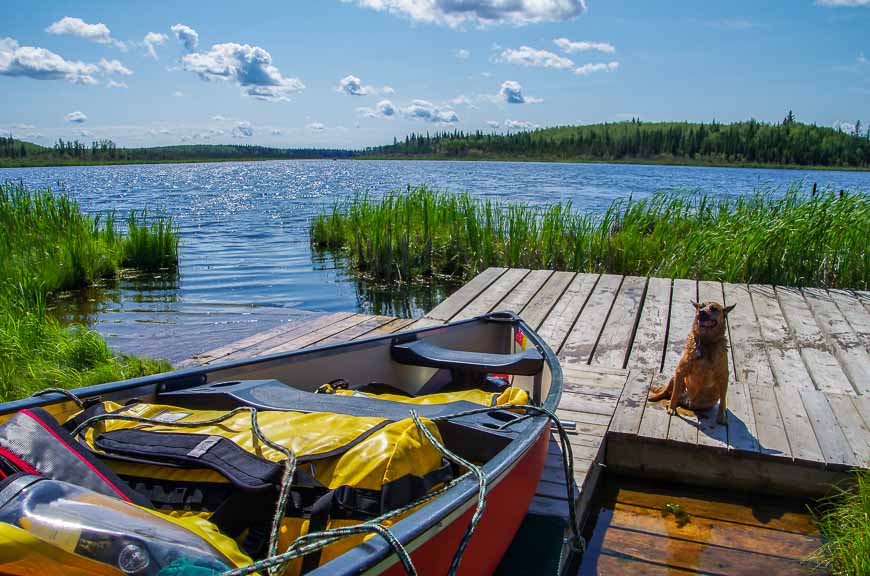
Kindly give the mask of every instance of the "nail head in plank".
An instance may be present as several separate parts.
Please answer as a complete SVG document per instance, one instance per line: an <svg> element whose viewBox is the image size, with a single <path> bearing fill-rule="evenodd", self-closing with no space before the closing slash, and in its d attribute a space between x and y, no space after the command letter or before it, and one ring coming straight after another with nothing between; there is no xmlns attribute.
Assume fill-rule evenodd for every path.
<svg viewBox="0 0 870 576"><path fill-rule="evenodd" d="M567 364L587 364L610 311L623 277L618 275L604 274L599 279L569 334L560 353L560 359Z"/></svg>
<svg viewBox="0 0 870 576"><path fill-rule="evenodd" d="M506 268L493 268L486 269L469 282L461 287L427 314L426 317L435 320L446 322L450 320L466 306L506 272Z"/></svg>
<svg viewBox="0 0 870 576"><path fill-rule="evenodd" d="M622 368L626 364L637 321L637 317L643 302L644 292L646 285L646 278L634 276L626 276L623 280L603 330L595 347L591 361L591 365Z"/></svg>
<svg viewBox="0 0 870 576"><path fill-rule="evenodd" d="M658 371L661 367L662 359L666 343L666 337L671 295L671 280L662 278L650 278L648 284L640 318L638 323L627 366L628 368Z"/></svg>

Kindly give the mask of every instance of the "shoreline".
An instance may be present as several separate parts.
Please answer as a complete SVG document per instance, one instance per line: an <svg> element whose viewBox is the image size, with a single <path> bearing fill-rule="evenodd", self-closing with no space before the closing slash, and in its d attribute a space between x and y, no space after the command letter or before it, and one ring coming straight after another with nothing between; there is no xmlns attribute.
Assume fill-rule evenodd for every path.
<svg viewBox="0 0 870 576"><path fill-rule="evenodd" d="M870 172L870 167L765 164L759 163L724 163L697 161L677 161L653 159L566 159L522 157L488 157L484 156L464 157L385 155L385 156L369 155L370 156L344 157L317 156L294 158L275 157L267 158L226 158L192 159L128 160L102 161L82 161L74 160L63 162L45 161L0 163L0 169L94 166L213 163L312 160L390 161L407 161L411 160L424 161L490 162L512 162L562 164L595 164L673 166L682 167L788 170L866 172Z"/></svg>

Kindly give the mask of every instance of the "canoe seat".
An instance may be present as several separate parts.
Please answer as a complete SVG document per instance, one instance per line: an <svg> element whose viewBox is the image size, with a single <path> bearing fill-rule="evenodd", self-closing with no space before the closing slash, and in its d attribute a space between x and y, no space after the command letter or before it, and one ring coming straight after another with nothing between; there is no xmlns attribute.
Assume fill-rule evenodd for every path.
<svg viewBox="0 0 870 576"><path fill-rule="evenodd" d="M467 372L480 374L495 373L530 376L540 373L543 367L544 358L536 348L531 348L522 352L511 354L500 354L455 350L441 347L424 340L417 340L390 346L393 360L401 364L447 369L456 372Z"/></svg>

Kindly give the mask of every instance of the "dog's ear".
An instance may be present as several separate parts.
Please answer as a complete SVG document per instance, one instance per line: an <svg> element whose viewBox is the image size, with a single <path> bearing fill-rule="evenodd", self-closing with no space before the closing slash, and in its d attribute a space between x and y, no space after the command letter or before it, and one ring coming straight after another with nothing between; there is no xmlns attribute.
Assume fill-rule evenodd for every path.
<svg viewBox="0 0 870 576"><path fill-rule="evenodd" d="M735 308L736 304L731 304L733 305L727 306L724 309L724 313L726 316Z"/></svg>
<svg viewBox="0 0 870 576"><path fill-rule="evenodd" d="M696 310L698 310L701 308L701 304L695 301L691 301L691 303Z"/></svg>

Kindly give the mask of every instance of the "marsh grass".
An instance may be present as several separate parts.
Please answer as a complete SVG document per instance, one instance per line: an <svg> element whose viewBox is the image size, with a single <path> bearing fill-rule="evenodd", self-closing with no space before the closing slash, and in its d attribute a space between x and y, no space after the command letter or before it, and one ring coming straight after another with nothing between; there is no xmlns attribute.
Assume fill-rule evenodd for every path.
<svg viewBox="0 0 870 576"><path fill-rule="evenodd" d="M80 326L65 327L47 313L47 302L58 291L85 287L102 279L116 276L123 267L149 270L177 268L178 233L170 219L148 217L146 212L128 215L126 231L120 231L113 213L103 217L86 215L67 195L56 195L49 189L31 190L20 184L0 184L0 277L0 402L21 397L48 386L75 387L143 375L170 369L169 363L114 354L97 333Z"/></svg>
<svg viewBox="0 0 870 576"><path fill-rule="evenodd" d="M815 514L817 523L825 541L813 558L824 569L837 576L854 576L870 574L870 471L864 470L856 472L855 481L849 488L840 489L831 497L823 501Z"/></svg>
<svg viewBox="0 0 870 576"><path fill-rule="evenodd" d="M384 282L403 281L437 274L464 280L490 266L503 266L727 281L867 289L870 269L870 198L865 194L827 192L809 195L794 187L782 194L765 191L742 197L719 197L698 193L662 192L644 200L617 200L601 213L576 211L570 202L539 207L435 191L423 186L374 198L364 194L337 203L311 220L310 239L314 248L342 254L358 274Z"/></svg>

